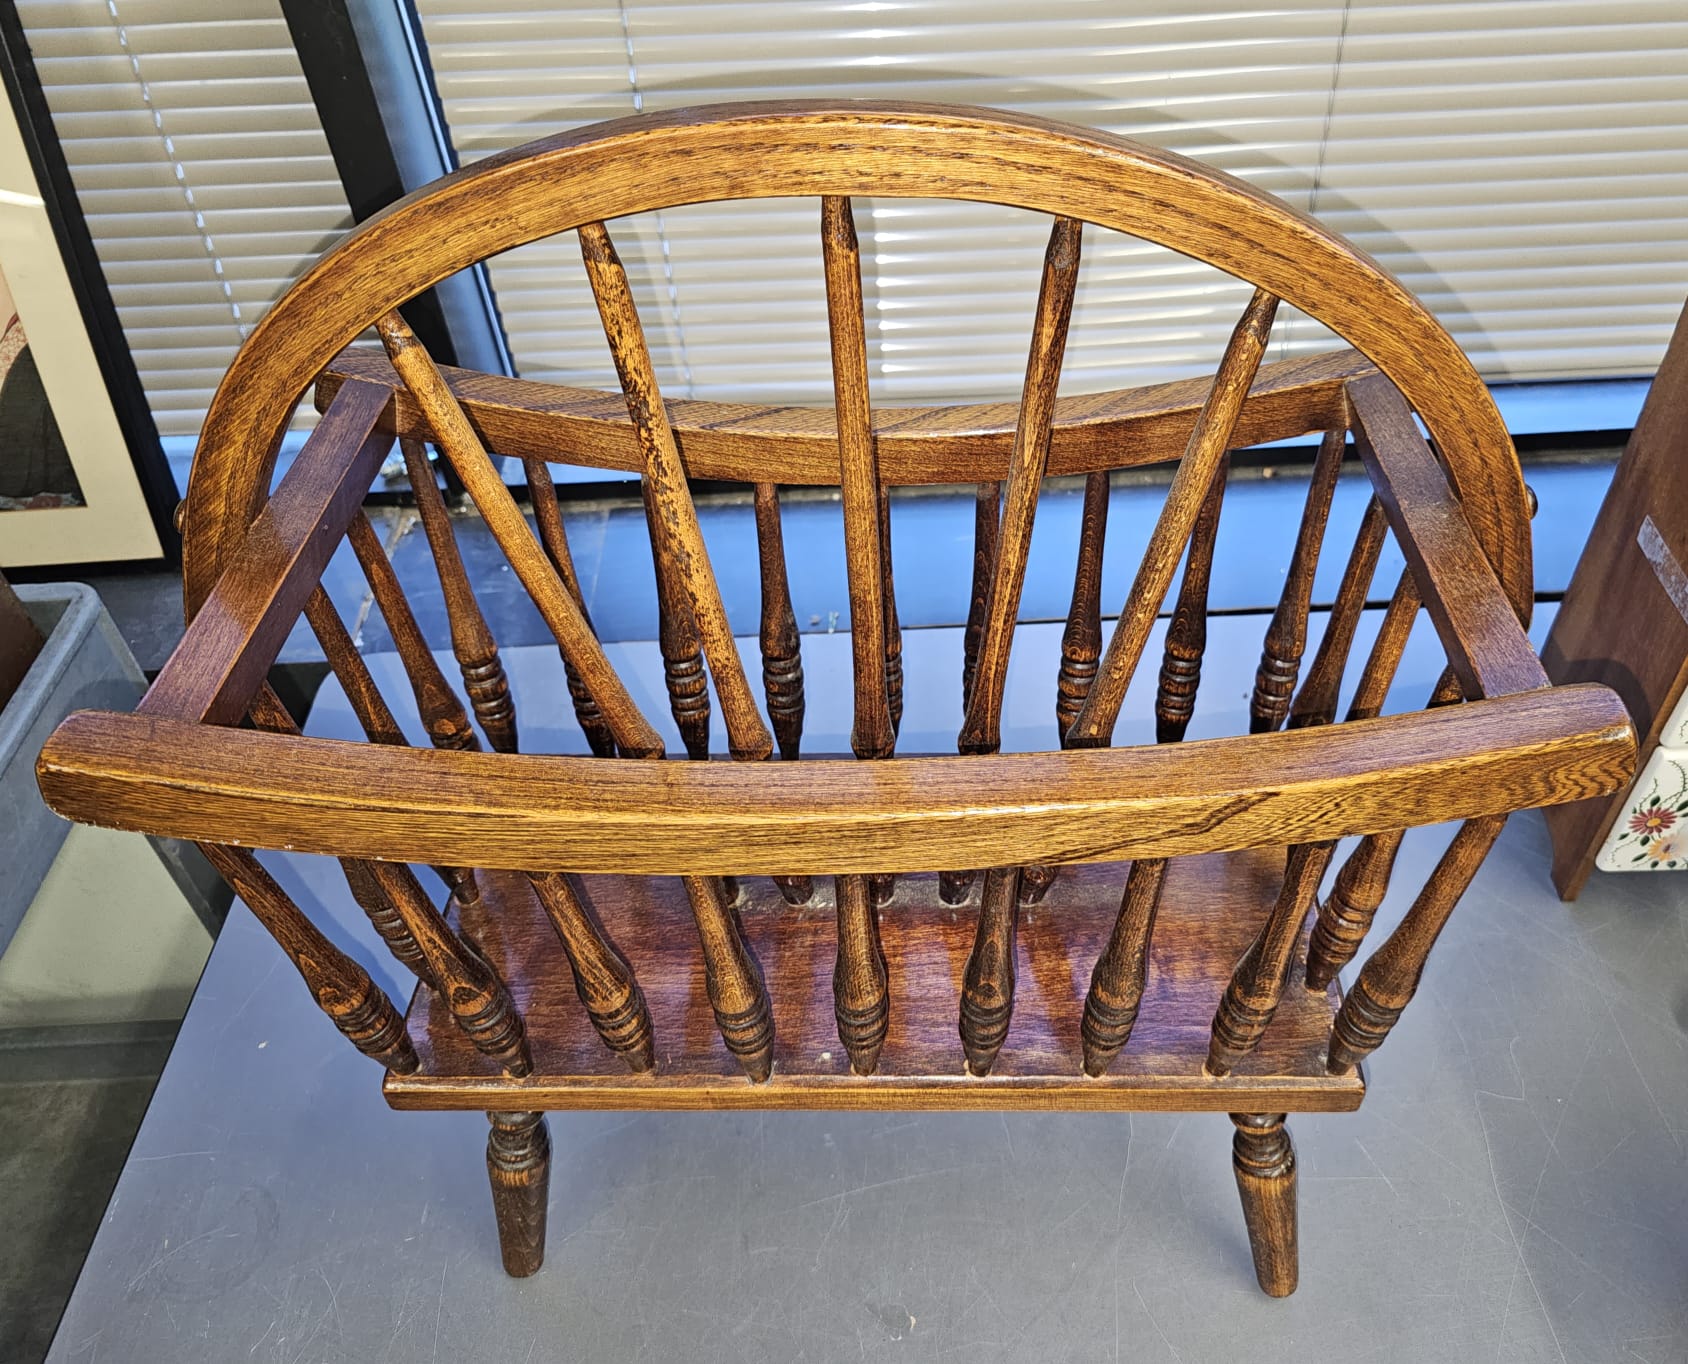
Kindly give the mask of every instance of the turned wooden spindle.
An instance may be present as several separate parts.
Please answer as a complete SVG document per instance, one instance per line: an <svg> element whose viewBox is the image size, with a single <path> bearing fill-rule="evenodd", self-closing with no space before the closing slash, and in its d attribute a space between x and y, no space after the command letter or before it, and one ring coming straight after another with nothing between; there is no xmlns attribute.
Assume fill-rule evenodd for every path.
<svg viewBox="0 0 1688 1364"><path fill-rule="evenodd" d="M539 900L556 931L571 968L578 997L605 1046L622 1058L633 1072L648 1072L655 1067L652 1025L645 997L629 964L610 937L589 902L581 899L567 876L561 873L528 873Z"/></svg>
<svg viewBox="0 0 1688 1364"><path fill-rule="evenodd" d="M486 1158L504 1269L511 1277L527 1277L538 1271L543 1262L548 1215L548 1197L551 1145L545 1114L537 1112L489 1112L490 1127Z"/></svg>
<svg viewBox="0 0 1688 1364"><path fill-rule="evenodd" d="M1418 988L1428 956L1452 912L1481 865L1506 822L1505 813L1466 820L1393 934L1368 959L1345 997L1334 1024L1329 1049L1328 1069L1333 1075L1349 1072L1384 1042Z"/></svg>
<svg viewBox="0 0 1688 1364"><path fill-rule="evenodd" d="M887 703L893 737L899 732L903 709L903 644L895 597L889 491L882 486L879 495L879 521L882 550L883 592L885 616L886 679Z"/></svg>
<svg viewBox="0 0 1688 1364"><path fill-rule="evenodd" d="M454 468L498 544L566 656L574 663L625 756L657 759L664 753L661 739L641 712L604 654L602 647L532 531L462 408L432 360L396 311L379 318L376 326L392 364L432 430L435 444Z"/></svg>
<svg viewBox="0 0 1688 1364"><path fill-rule="evenodd" d="M517 723L514 704L497 646L468 580L446 508L421 441L401 437L400 444L416 504L443 591L452 646L474 713L493 750L502 752L517 752Z"/></svg>
<svg viewBox="0 0 1688 1364"><path fill-rule="evenodd" d="M678 597L688 603L716 691L732 757L745 760L764 759L773 751L773 737L755 703L700 529L680 453L658 385L628 279L604 224L587 222L577 230L583 259L643 462L642 476L660 578L671 565Z"/></svg>
<svg viewBox="0 0 1688 1364"><path fill-rule="evenodd" d="M705 988L718 1028L726 1044L753 1083L765 1082L772 1071L774 1023L761 969L747 942L737 913L723 895L718 878L688 876L682 878L699 932L705 969Z"/></svg>
<svg viewBox="0 0 1688 1364"><path fill-rule="evenodd" d="M1342 680L1346 670L1354 636L1378 562L1386 529L1386 520L1380 501L1374 495L1368 502L1314 660L1292 702L1286 723L1290 729L1331 723L1335 718Z"/></svg>
<svg viewBox="0 0 1688 1364"><path fill-rule="evenodd" d="M1106 470L1097 470L1086 475L1072 597L1061 646L1061 659L1057 679L1056 713L1058 736L1064 746L1065 736L1088 695L1097 670L1101 649L1101 579L1109 497L1109 478Z"/></svg>
<svg viewBox="0 0 1688 1364"><path fill-rule="evenodd" d="M1314 467L1296 540L1282 593L1266 634L1250 704L1250 733L1275 731L1287 717L1307 639L1307 624L1313 585L1337 478L1346 447L1346 426L1334 426L1326 431Z"/></svg>
<svg viewBox="0 0 1688 1364"><path fill-rule="evenodd" d="M1233 1167L1243 1208L1257 1279L1261 1288L1270 1296L1287 1297L1295 1291L1298 1281L1297 1173L1293 1145L1285 1123L1286 1114L1231 1114L1236 1129L1233 1140Z"/></svg>
<svg viewBox="0 0 1688 1364"><path fill-rule="evenodd" d="M334 946L275 882L249 849L211 844L199 844L202 853L291 959L319 1007L358 1050L397 1074L415 1072L419 1062L401 1017L391 1001L358 963Z"/></svg>
<svg viewBox="0 0 1688 1364"><path fill-rule="evenodd" d="M1372 833L1363 837L1337 872L1331 891L1319 908L1309 942L1304 981L1309 990L1322 991L1357 954L1387 893L1405 829ZM1443 674L1428 704L1434 708L1461 700L1460 683L1450 669ZM1348 718L1368 718L1376 712L1368 702L1361 714L1359 699ZM1363 695L1379 656L1375 648L1360 687ZM1381 706L1381 693L1387 690L1387 681L1374 685ZM1391 676L1395 668L1391 665L1386 670ZM1379 643L1386 638L1380 631Z"/></svg>
<svg viewBox="0 0 1688 1364"><path fill-rule="evenodd" d="M1136 1022L1146 982L1150 945L1167 863L1166 859L1137 859L1132 862L1116 921L1109 940L1095 966L1084 1006L1081 1029L1084 1073L1094 1078L1105 1074L1113 1059L1127 1043Z"/></svg>
<svg viewBox="0 0 1688 1364"><path fill-rule="evenodd" d="M881 944L875 904L864 875L835 877L837 916L837 954L833 980L835 1013L839 1037L849 1056L853 1072L862 1075L873 1074L888 1030L889 1014L888 968Z"/></svg>
<svg viewBox="0 0 1688 1364"><path fill-rule="evenodd" d="M1042 901L1059 876L1059 867L1047 864L1030 864L1022 868L1018 895L1021 906L1035 906Z"/></svg>
<svg viewBox="0 0 1688 1364"><path fill-rule="evenodd" d="M760 482L754 486L754 512L757 532L761 589L760 643L762 653L765 700L782 759L795 762L800 756L805 700L799 631L790 593L777 486Z"/></svg>
<svg viewBox="0 0 1688 1364"><path fill-rule="evenodd" d="M544 551L565 589L573 600L588 630L593 628L572 558L554 484L548 465L543 459L528 457L523 460L535 522ZM614 757L616 752L614 737L578 670L559 645L559 655L563 663L566 685L575 714L593 754L599 757Z"/></svg>
<svg viewBox="0 0 1688 1364"><path fill-rule="evenodd" d="M348 525L347 538L360 564L376 605L381 610L408 678L424 728L435 747L449 750L478 749L480 744L463 705L441 671L412 612L385 551L365 515L360 510Z"/></svg>
<svg viewBox="0 0 1688 1364"><path fill-rule="evenodd" d="M1067 748L1107 747L1133 674L1220 463L1229 450L1240 413L1266 347L1278 299L1258 288L1233 332L1197 419L1118 621L1101 660L1092 686L1066 737Z"/></svg>
<svg viewBox="0 0 1688 1364"><path fill-rule="evenodd" d="M1227 1075L1241 1059L1253 1051L1274 1016L1286 984L1290 962L1304 922L1335 847L1335 839L1293 846L1289 851L1283 882L1277 900L1257 935L1235 969L1214 1016L1206 1074L1218 1077Z"/></svg>
<svg viewBox="0 0 1688 1364"><path fill-rule="evenodd" d="M1422 601L1409 569L1401 575L1375 638L1346 716L1350 720L1374 718L1380 714ZM1456 691L1451 699L1459 699Z"/></svg>
<svg viewBox="0 0 1688 1364"><path fill-rule="evenodd" d="M988 1075L1009 1031L1014 1002L1016 941L1018 921L1018 868L994 868L986 871L975 938L965 969L960 1004L959 1026L967 1072L975 1077Z"/></svg>
<svg viewBox="0 0 1688 1364"><path fill-rule="evenodd" d="M659 648L664 664L664 680L672 714L690 759L707 760L709 753L710 696L701 638L684 589L677 581L673 566L663 559L660 521L650 481L645 479L642 489L656 580Z"/></svg>
<svg viewBox="0 0 1688 1364"><path fill-rule="evenodd" d="M1000 533L1002 484L997 481L979 482L976 488L973 562L969 610L964 636L962 687L962 703L964 712L969 703L983 635L990 583L993 576Z"/></svg>
<svg viewBox="0 0 1688 1364"><path fill-rule="evenodd" d="M479 1051L499 1062L509 1076L520 1077L532 1072L532 1062L524 1024L501 977L469 936L453 933L407 864L371 861L367 866L417 942L459 1027Z"/></svg>
<svg viewBox="0 0 1688 1364"><path fill-rule="evenodd" d="M938 889L941 902L951 906L959 905L967 901L978 875L976 870L939 872Z"/></svg>
<svg viewBox="0 0 1688 1364"><path fill-rule="evenodd" d="M1174 611L1167 630L1155 704L1157 743L1181 742L1188 728L1199 687L1207 633L1207 606L1213 554L1229 469L1229 454L1220 460L1197 517L1188 545L1184 573Z"/></svg>

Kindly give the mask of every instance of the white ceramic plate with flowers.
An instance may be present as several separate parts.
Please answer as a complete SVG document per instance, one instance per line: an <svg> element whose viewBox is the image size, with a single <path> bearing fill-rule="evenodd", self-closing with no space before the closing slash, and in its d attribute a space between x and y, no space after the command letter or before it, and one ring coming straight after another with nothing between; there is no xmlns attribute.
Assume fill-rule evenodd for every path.
<svg viewBox="0 0 1688 1364"><path fill-rule="evenodd" d="M1688 870L1688 748L1658 747L1650 758L1595 860L1597 868L1611 872Z"/></svg>

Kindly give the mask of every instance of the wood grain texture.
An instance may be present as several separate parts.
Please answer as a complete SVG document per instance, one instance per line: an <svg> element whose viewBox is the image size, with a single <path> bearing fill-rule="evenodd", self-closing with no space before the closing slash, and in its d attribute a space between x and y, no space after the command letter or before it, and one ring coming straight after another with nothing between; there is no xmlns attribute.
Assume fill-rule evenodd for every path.
<svg viewBox="0 0 1688 1364"><path fill-rule="evenodd" d="M1206 1072L1220 1077L1234 1068L1238 1060L1257 1045L1282 1000L1296 943L1303 937L1303 926L1335 847L1334 839L1291 846L1280 891L1270 915L1236 968L1215 1012Z"/></svg>
<svg viewBox="0 0 1688 1364"><path fill-rule="evenodd" d="M1382 1044L1418 988L1429 952L1507 820L1504 814L1465 821L1400 924L1363 966L1334 1023L1329 1047L1329 1068L1333 1075L1351 1070Z"/></svg>
<svg viewBox="0 0 1688 1364"><path fill-rule="evenodd" d="M623 1059L634 1073L647 1072L654 1066L651 1020L645 998L629 965L590 908L576 894L566 874L542 873L529 876L538 899L551 922L568 961L578 996L605 1046Z"/></svg>
<svg viewBox="0 0 1688 1364"><path fill-rule="evenodd" d="M723 893L720 881L712 877L686 876L683 880L702 950L706 995L721 1037L751 1082L766 1082L773 1064L774 1022L760 964L746 940L739 912Z"/></svg>
<svg viewBox="0 0 1688 1364"><path fill-rule="evenodd" d="M1274 731L1287 717L1307 640L1307 622L1313 583L1328 521L1332 499L1346 444L1346 423L1327 429L1316 459L1298 532L1280 599L1267 630L1250 704L1250 733Z"/></svg>
<svg viewBox="0 0 1688 1364"><path fill-rule="evenodd" d="M801 764L606 763L583 757L465 753L272 736L146 716L76 712L48 739L36 767L46 803L67 819L182 838L354 856L447 862L473 847L477 867L680 874L845 874L998 863L1003 854L1052 864L1166 856L1341 837L1586 798L1627 783L1633 771L1634 733L1618 698L1605 688L1578 686L1313 729L1136 749Z"/></svg>
<svg viewBox="0 0 1688 1364"><path fill-rule="evenodd" d="M855 701L851 743L858 758L889 757L895 746L886 682L885 551L879 520L881 484L872 425L858 239L849 199L830 195L822 200L821 235L830 332L839 464L837 476L842 500L854 671Z"/></svg>
<svg viewBox="0 0 1688 1364"><path fill-rule="evenodd" d="M1688 688L1688 615L1680 610L1659 570L1657 548L1652 555L1642 548L1648 522L1664 553L1679 566L1688 565L1688 461L1681 456L1688 443L1688 309L1684 308L1541 652L1545 670L1555 685L1591 681L1611 686L1622 697L1640 736L1640 760L1644 765L1656 747L1661 729ZM1553 844L1553 879L1562 898L1574 900L1587 878L1606 833L1621 810L1627 791L1554 810L1547 821Z"/></svg>
<svg viewBox="0 0 1688 1364"><path fill-rule="evenodd" d="M1229 454L1220 459L1192 529L1179 594L1167 629L1155 703L1157 743L1181 742L1194 711L1206 642L1208 593L1213 556L1229 469Z"/></svg>
<svg viewBox="0 0 1688 1364"><path fill-rule="evenodd" d="M904 706L903 642L896 602L893 563L889 488L880 485L878 515L883 579L881 589L884 606L886 701L893 737L898 734Z"/></svg>
<svg viewBox="0 0 1688 1364"><path fill-rule="evenodd" d="M1168 864L1165 859L1139 859L1131 864L1119 912L1106 946L1095 965L1084 1004L1081 1029L1084 1073L1094 1078L1106 1073L1114 1058L1129 1042L1143 999L1156 914Z"/></svg>
<svg viewBox="0 0 1688 1364"><path fill-rule="evenodd" d="M1233 442L1237 420L1266 345L1279 300L1258 288L1233 333L1171 485L1090 691L1064 742L1070 747L1103 747L1110 743L1115 722L1142 651L1219 464Z"/></svg>
<svg viewBox="0 0 1688 1364"><path fill-rule="evenodd" d="M200 850L292 961L318 1006L357 1049L392 1071L408 1073L417 1069L418 1059L400 1015L384 992L374 984L362 966L334 946L285 893L248 849L203 843Z"/></svg>
<svg viewBox="0 0 1688 1364"><path fill-rule="evenodd" d="M1295 1291L1298 1281L1297 1171L1293 1146L1283 1114L1234 1114L1233 1167L1242 1203L1259 1287L1272 1297L1287 1297Z"/></svg>
<svg viewBox="0 0 1688 1364"><path fill-rule="evenodd" d="M1052 419L1080 262L1082 224L1071 219L1056 219L1046 248L1000 525L993 550L977 654L957 748L963 753L994 753L1000 748L1001 709L1011 648L1020 605L1035 516L1047 462ZM979 555L976 536L975 564Z"/></svg>
<svg viewBox="0 0 1688 1364"><path fill-rule="evenodd" d="M1346 715L1347 720L1368 719L1380 715L1422 601L1410 569L1401 574L1375 637Z"/></svg>
<svg viewBox="0 0 1688 1364"><path fill-rule="evenodd" d="M1517 608L1509 601L1466 519L1464 509L1397 389L1379 375L1350 384L1348 390L1356 444L1453 666L1471 695L1498 695L1550 685L1523 628L1529 622L1531 602Z"/></svg>
<svg viewBox="0 0 1688 1364"><path fill-rule="evenodd" d="M1080 711L1095 677L1102 646L1100 591L1109 498L1109 480L1106 470L1087 474L1081 514L1072 598L1062 639L1056 689L1057 736L1064 743L1067 732Z"/></svg>
<svg viewBox="0 0 1688 1364"><path fill-rule="evenodd" d="M290 476L260 512L232 555L231 569L191 619L182 642L136 708L144 713L170 714L214 724L236 724L263 681L350 522L361 518L361 505L392 441L374 429L391 395L370 384L349 385L304 442Z"/></svg>
<svg viewBox="0 0 1688 1364"><path fill-rule="evenodd" d="M1017 932L1019 917L1019 868L991 868L986 871L973 944L966 962L959 1001L959 1030L967 1073L972 1076L988 1076L1007 1037L1013 1012L1016 981Z"/></svg>
<svg viewBox="0 0 1688 1364"><path fill-rule="evenodd" d="M643 463L621 398L614 394L441 366L441 373L489 447L509 456L638 473ZM692 477L753 484L768 479L773 456L780 483L815 486L838 484L835 409L668 398L666 407ZM1183 451L1210 382L1196 379L1057 399L1049 455L1050 476L1068 476L1166 462ZM891 487L1005 479L1018 418L1017 401L950 405L882 406L874 424L883 481ZM1345 422L1343 384L1376 368L1352 349L1263 363L1235 434L1238 447L1299 436ZM395 387L392 415L383 419L396 433L431 440L432 431L379 349L355 345L333 358L314 390L319 407L329 402L341 383L353 378Z"/></svg>
<svg viewBox="0 0 1688 1364"><path fill-rule="evenodd" d="M834 1013L839 1037L849 1057L852 1071L859 1076L873 1074L889 1027L890 1003L887 962L880 938L877 908L865 876L836 877L837 952L833 976Z"/></svg>
<svg viewBox="0 0 1688 1364"><path fill-rule="evenodd" d="M1365 1089L1361 1075L1331 1077L1324 1070L1324 1049L1339 997L1290 991L1260 1046L1224 1080L1202 1078L1212 1005L1273 900L1282 874L1282 849L1174 861L1168 868L1146 989L1133 1039L1100 1080L1082 1075L1079 999L1116 919L1127 868L1117 864L1073 870L1058 883L1045 907L1020 915L1020 971L1011 1032L988 1077L966 1076L956 1019L963 972L975 933L975 919L938 904L932 876L899 878L898 895L879 921L890 996L888 1031L873 1075L856 1075L837 1036L833 989L838 939L834 906L823 902L792 912L766 882L750 882L741 915L748 943L765 968L775 1024L772 1078L754 1085L723 1042L699 981L699 954L685 893L673 878L583 877L577 886L637 970L652 1012L657 1065L649 1074L631 1075L582 1022L557 937L520 874L493 873L481 905L464 911L464 928L484 940L530 1026L536 1072L512 1081L461 1036L441 1002L421 992L408 1021L422 1064L418 1074L387 1082L387 1100L398 1108L726 1108L1325 1111L1354 1109Z"/></svg>
<svg viewBox="0 0 1688 1364"><path fill-rule="evenodd" d="M452 646L472 708L490 746L501 753L518 751L518 728L514 705L495 641L468 580L447 511L425 451L420 441L401 437L400 443L413 496L442 588Z"/></svg>
<svg viewBox="0 0 1688 1364"><path fill-rule="evenodd" d="M975 496L974 540L969 608L963 639L962 703L964 713L968 707L985 627L985 615L1000 533L1002 484L999 480L977 483Z"/></svg>
<svg viewBox="0 0 1688 1364"><path fill-rule="evenodd" d="M703 644L689 599L674 563L662 547L666 543L651 481L642 479L641 488L652 556L658 608L658 643L663 662L664 683L672 715L689 758L700 761L709 757L711 707Z"/></svg>
<svg viewBox="0 0 1688 1364"><path fill-rule="evenodd" d="M757 535L761 594L760 633L765 703L781 756L786 761L798 761L806 706L799 631L790 594L778 490L773 483L756 483L753 500Z"/></svg>
<svg viewBox="0 0 1688 1364"><path fill-rule="evenodd" d="M428 417L438 446L453 466L492 534L565 654L573 661L624 755L640 757L661 757L663 743L625 689L573 599L538 544L462 409L451 396L432 361L395 311L378 319L378 329L396 370Z"/></svg>
<svg viewBox="0 0 1688 1364"><path fill-rule="evenodd" d="M541 1112L489 1112L490 1124L486 1159L503 1264L507 1274L517 1278L533 1275L543 1264L547 1224L551 1146L547 1120Z"/></svg>
<svg viewBox="0 0 1688 1364"><path fill-rule="evenodd" d="M1375 495L1367 503L1314 659L1291 704L1287 723L1291 730L1333 723L1354 637L1380 556L1387 525L1382 506Z"/></svg>
<svg viewBox="0 0 1688 1364"><path fill-rule="evenodd" d="M641 470L659 572L672 564L673 577L682 588L708 661L733 757L752 760L768 757L774 741L754 701L697 519L684 467L659 389L626 274L602 221L580 224L578 236L585 266L643 459Z"/></svg>
<svg viewBox="0 0 1688 1364"><path fill-rule="evenodd" d="M581 591L557 497L557 492L547 464L543 459L527 458L524 463L536 528L547 558L576 606L587 629L595 631ZM574 712L593 754L599 757L615 757L614 736L578 670L559 645L559 655L563 663L566 685Z"/></svg>

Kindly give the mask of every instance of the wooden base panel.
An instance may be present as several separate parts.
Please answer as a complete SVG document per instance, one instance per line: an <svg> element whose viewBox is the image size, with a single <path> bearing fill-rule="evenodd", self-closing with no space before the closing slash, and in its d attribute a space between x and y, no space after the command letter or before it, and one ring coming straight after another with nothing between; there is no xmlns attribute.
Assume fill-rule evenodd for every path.
<svg viewBox="0 0 1688 1364"><path fill-rule="evenodd" d="M891 994L888 1031L873 1075L854 1075L835 1018L836 914L829 882L818 879L812 902L793 908L765 878L746 878L739 915L764 973L776 1023L772 1078L752 1085L722 1040L711 1011L691 912L678 879L586 876L576 883L636 973L653 1017L655 1071L636 1076L602 1044L574 993L567 961L524 876L480 872L485 892L461 917L501 973L526 1021L535 1064L532 1075L513 1080L473 1049L434 992L418 990L406 1022L420 1063L415 1074L388 1076L385 1098L400 1109L921 1109L1280 1112L1354 1110L1365 1093L1363 1074L1328 1075L1325 1054L1339 992L1288 991L1261 1044L1222 1080L1203 1075L1214 1008L1237 961L1259 929L1282 884L1284 851L1278 848L1177 859L1168 866L1140 1015L1129 1043L1100 1079L1082 1074L1081 1014L1090 976L1116 918L1129 863L1066 868L1043 903L1020 911L1014 1008L1009 1034L988 1076L968 1076L957 1028L963 978L978 912L941 904L935 875L899 875L892 901L877 911Z"/></svg>

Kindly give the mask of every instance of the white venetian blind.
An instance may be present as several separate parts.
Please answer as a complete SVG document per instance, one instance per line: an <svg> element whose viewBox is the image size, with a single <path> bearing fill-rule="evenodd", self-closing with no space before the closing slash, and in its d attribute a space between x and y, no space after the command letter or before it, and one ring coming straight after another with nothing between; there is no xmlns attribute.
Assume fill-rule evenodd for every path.
<svg viewBox="0 0 1688 1364"><path fill-rule="evenodd" d="M548 0L416 0L451 134L465 163L547 132L633 112L730 99L844 95L940 100L1001 106L1104 127L1206 160L1310 210L1377 257L1426 300L1491 379L1644 375L1653 371L1688 287L1688 18L1681 0L1491 0L1487 3L1136 4L1009 0L624 0L623 4L555 6ZM667 391L698 396L824 402L831 396L815 202L766 202L680 208L615 226ZM1015 395L1022 370L1046 221L987 207L877 199L857 202L876 396L890 401ZM1063 383L1069 393L1209 371L1246 298L1246 288L1175 254L1094 230L1086 234L1086 261ZM613 377L572 234L508 253L490 271L516 360L524 375L611 386ZM1277 356L1330 344L1305 318L1278 329Z"/></svg>
<svg viewBox="0 0 1688 1364"><path fill-rule="evenodd" d="M211 394L245 334L292 279L350 225L349 209L277 0L18 0L18 7L88 225L161 433L167 437L196 435Z"/></svg>

